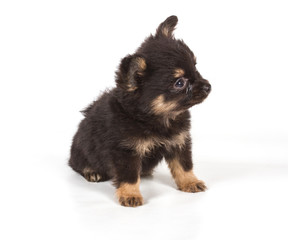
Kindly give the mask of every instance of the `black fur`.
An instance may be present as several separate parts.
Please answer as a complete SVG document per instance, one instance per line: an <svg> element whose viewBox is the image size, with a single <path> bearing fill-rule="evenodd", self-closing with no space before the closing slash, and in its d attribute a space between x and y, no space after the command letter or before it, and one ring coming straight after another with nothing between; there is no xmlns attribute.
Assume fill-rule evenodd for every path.
<svg viewBox="0 0 288 240"><path fill-rule="evenodd" d="M203 101L209 94L211 87L207 80L203 79L195 66L195 58L193 53L182 40L176 40L172 34L178 20L176 16L171 16L159 25L155 35L147 38L135 54L126 56L122 61L116 74L116 88L106 92L83 111L85 117L81 122L78 130L73 139L69 164L77 172L85 177L84 168L88 169L101 177L99 181L113 179L117 189L124 183L135 184L140 175L149 175L157 164L164 158L168 163L177 157L184 171L192 170L191 141L189 133L185 138L185 143L180 146L173 142L180 133L190 132L190 117L189 108ZM175 69L182 69L185 74L175 77ZM180 86L183 81L186 85L182 88L178 88L174 85L181 78Z"/></svg>

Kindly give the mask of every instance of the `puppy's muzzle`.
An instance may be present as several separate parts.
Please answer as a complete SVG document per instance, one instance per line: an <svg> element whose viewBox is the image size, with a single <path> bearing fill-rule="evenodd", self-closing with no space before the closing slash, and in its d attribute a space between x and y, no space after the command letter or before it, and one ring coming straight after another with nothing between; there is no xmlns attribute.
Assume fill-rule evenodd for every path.
<svg viewBox="0 0 288 240"><path fill-rule="evenodd" d="M211 85L209 83L205 83L202 87L202 91L206 94L208 95L211 91Z"/></svg>

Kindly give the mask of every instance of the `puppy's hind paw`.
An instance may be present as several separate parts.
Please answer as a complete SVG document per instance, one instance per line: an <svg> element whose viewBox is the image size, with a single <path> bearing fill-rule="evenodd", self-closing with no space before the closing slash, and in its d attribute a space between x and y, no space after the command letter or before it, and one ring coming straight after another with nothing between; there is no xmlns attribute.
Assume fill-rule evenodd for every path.
<svg viewBox="0 0 288 240"><path fill-rule="evenodd" d="M101 176L93 171L92 169L87 167L87 169L86 167L83 171L83 175L86 180L90 182L99 182L101 180Z"/></svg>

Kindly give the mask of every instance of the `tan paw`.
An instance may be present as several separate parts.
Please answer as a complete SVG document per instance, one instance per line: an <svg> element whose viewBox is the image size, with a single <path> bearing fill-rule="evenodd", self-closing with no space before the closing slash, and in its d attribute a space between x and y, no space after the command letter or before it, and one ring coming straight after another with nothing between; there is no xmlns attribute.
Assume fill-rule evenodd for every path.
<svg viewBox="0 0 288 240"><path fill-rule="evenodd" d="M119 202L122 206L131 207L135 207L143 205L143 200L142 196L120 196L119 201Z"/></svg>
<svg viewBox="0 0 288 240"><path fill-rule="evenodd" d="M125 183L120 184L120 187L116 190L116 194L118 198L119 202L122 206L132 207L136 207L142 205L143 203L143 199L139 189L140 179L139 177L137 181L137 182L133 184Z"/></svg>
<svg viewBox="0 0 288 240"><path fill-rule="evenodd" d="M190 182L183 184L182 183L179 187L178 185L179 189L180 190L186 192L190 192L194 193L199 192L204 192L207 188L204 182L200 180L195 180L197 181Z"/></svg>

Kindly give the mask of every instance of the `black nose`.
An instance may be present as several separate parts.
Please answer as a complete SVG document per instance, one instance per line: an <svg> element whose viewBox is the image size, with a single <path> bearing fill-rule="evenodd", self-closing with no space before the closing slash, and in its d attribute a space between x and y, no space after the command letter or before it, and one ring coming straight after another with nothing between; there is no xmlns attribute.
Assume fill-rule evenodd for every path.
<svg viewBox="0 0 288 240"><path fill-rule="evenodd" d="M210 93L211 89L211 85L208 83L204 85L203 84L202 90L206 92L206 93Z"/></svg>

